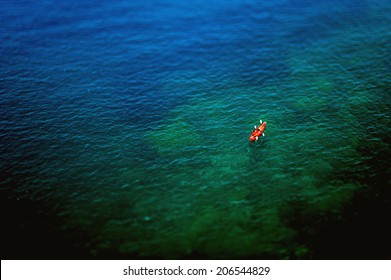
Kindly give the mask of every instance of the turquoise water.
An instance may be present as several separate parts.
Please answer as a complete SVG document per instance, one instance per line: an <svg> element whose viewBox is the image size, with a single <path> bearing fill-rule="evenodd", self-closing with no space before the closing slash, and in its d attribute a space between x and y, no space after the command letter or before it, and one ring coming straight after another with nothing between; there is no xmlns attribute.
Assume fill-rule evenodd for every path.
<svg viewBox="0 0 391 280"><path fill-rule="evenodd" d="M390 257L390 230L385 228L390 207L390 85L391 7L388 1L340 1L330 5L329 1L271 1L261 4L257 1L196 1L191 4L171 0L147 1L121 1L97 4L93 1L44 1L37 6L32 2L3 1L0 30L1 196L3 258L62 258L253 259L381 259ZM268 123L264 138L250 144L248 137L260 118Z"/></svg>

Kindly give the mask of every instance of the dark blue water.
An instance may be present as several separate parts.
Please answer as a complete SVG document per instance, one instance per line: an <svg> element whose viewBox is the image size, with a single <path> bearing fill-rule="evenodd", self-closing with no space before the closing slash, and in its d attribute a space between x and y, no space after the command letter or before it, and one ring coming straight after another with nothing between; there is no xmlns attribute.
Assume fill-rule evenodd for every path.
<svg viewBox="0 0 391 280"><path fill-rule="evenodd" d="M70 1L0 1L0 116L1 182L2 258L175 258L370 259L389 258L391 246L387 215L390 211L390 141L391 95L390 91L391 5L388 1L308 1L302 0L244 1L176 1L172 0L99 2L90 0ZM260 119L268 123L265 136L254 143L247 141L253 127Z"/></svg>

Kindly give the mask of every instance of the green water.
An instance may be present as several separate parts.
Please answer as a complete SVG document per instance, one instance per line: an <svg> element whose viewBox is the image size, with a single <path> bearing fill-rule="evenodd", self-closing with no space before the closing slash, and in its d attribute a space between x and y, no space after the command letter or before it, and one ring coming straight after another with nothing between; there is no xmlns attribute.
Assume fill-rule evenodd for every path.
<svg viewBox="0 0 391 280"><path fill-rule="evenodd" d="M210 95L203 87L203 77L182 80L176 79L166 81L167 90L193 88L200 90L195 98L171 110L166 119L142 135L149 153L154 154L153 159L139 160L130 153L131 167L115 169L111 186L117 186L111 194L104 186L97 188L96 193L82 196L71 211L71 223L93 232L96 254L108 248L117 248L119 252L134 254L139 257L185 258L197 256L211 258L244 258L260 256L283 258L308 258L313 254L307 245L310 241L297 241L298 231L290 225L291 220L328 215L344 221L343 210L357 191L369 187L363 178L380 176L367 162L378 149L386 149L381 139L389 133L389 95L386 91L389 81L386 45L390 38L366 37L364 43L360 30L349 30L309 45L304 49L290 50L288 54L289 75L283 78L273 79L261 86L226 85L221 95ZM252 126L258 122L258 117L268 122L266 136L254 144L247 141ZM359 47L352 49L352 42L356 42ZM369 149L368 155L361 149Z"/></svg>

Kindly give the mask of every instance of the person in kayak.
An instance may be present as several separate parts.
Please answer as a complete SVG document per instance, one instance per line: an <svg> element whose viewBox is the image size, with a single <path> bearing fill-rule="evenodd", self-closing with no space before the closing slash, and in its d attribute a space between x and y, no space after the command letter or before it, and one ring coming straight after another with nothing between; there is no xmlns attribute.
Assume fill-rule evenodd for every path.
<svg viewBox="0 0 391 280"><path fill-rule="evenodd" d="M266 128L267 123L265 122L262 123L262 120L260 120L260 124L257 128L257 126L254 126L254 129L252 133L249 138L249 141L254 142L252 141L257 141L261 135L264 136L264 131Z"/></svg>

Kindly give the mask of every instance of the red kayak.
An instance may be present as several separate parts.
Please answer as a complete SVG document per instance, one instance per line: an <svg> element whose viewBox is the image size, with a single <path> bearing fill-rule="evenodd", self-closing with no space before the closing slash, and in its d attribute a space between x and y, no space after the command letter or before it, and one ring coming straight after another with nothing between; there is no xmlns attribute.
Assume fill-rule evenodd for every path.
<svg viewBox="0 0 391 280"><path fill-rule="evenodd" d="M257 128L255 125L255 128L249 138L249 141L253 142L254 141L258 140L258 139L261 135L264 136L264 131L266 128L267 123L265 122L262 123L262 120L260 120L260 124L261 123Z"/></svg>

